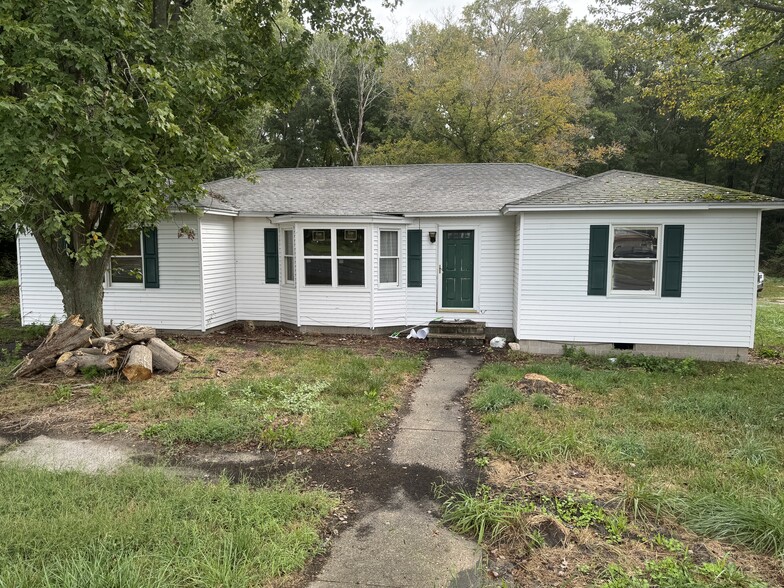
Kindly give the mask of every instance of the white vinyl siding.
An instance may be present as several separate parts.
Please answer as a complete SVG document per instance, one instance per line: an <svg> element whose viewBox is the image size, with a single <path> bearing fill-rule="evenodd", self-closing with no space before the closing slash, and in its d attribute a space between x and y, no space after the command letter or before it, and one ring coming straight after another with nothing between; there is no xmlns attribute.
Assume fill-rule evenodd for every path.
<svg viewBox="0 0 784 588"><path fill-rule="evenodd" d="M406 289L406 261L407 249L406 236L408 227L403 226L399 231L398 242L399 250L398 273L399 287L393 287L393 285L380 283L380 265L374 262L373 267L372 283L374 288L372 303L374 328L407 326L406 310L407 293L413 289ZM373 259L378 259L380 252L380 236L382 231L393 230L385 228L380 228L373 231Z"/></svg>
<svg viewBox="0 0 784 588"><path fill-rule="evenodd" d="M234 218L229 216L206 215L200 219L200 231L202 239L203 292L204 302L204 328L209 329L235 321L237 317L237 307L236 303L237 287L235 277L235 251Z"/></svg>
<svg viewBox="0 0 784 588"><path fill-rule="evenodd" d="M462 318L483 322L489 327L512 328L512 307L515 217L494 217L441 218L424 218L415 221L411 228L421 228L423 232L422 263L422 288L407 288L408 308L406 324L423 324L441 316L449 318ZM456 230L463 229L475 231L475 284L474 299L475 311L439 313L440 307L438 281L442 278L438 272L443 244L440 233L435 243L429 241L428 232L443 230Z"/></svg>
<svg viewBox="0 0 784 588"><path fill-rule="evenodd" d="M522 253L518 318L515 327L517 337L526 340L750 347L753 343L758 217L757 211L731 210L673 211L524 213L522 225ZM685 225L682 291L681 297L664 298L617 294L605 296L587 296L589 234L590 226L600 224L642 226Z"/></svg>
<svg viewBox="0 0 784 588"><path fill-rule="evenodd" d="M202 329L201 276L199 262L199 235L193 241L185 237L178 237L179 229L184 225L195 227L198 221L193 215L177 215L173 221L162 222L158 226L158 242L160 287L147 289L141 288L106 288L104 295L104 321L140 323L162 329L185 330L198 330ZM18 239L20 294L20 304L23 324L49 323L52 317L60 321L64 315L61 296L41 256L34 238L29 235L20 235Z"/></svg>
<svg viewBox="0 0 784 588"><path fill-rule="evenodd" d="M264 229L275 227L265 218L248 218L238 217L234 219L234 238L236 262L236 311L238 320L245 320L277 322L281 320L281 288L276 284L265 284Z"/></svg>

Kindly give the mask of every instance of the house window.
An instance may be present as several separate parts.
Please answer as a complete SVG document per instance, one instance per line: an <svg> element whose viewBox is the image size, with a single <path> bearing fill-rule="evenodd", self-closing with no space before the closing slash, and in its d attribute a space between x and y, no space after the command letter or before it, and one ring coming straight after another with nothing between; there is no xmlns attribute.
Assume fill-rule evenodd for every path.
<svg viewBox="0 0 784 588"><path fill-rule="evenodd" d="M293 230L284 230L284 278L286 283L294 283L294 234Z"/></svg>
<svg viewBox="0 0 784 588"><path fill-rule="evenodd" d="M364 229L304 229L303 234L305 273L305 285L352 286L365 286L365 233Z"/></svg>
<svg viewBox="0 0 784 588"><path fill-rule="evenodd" d="M381 230L380 235L379 266L379 282L382 284L398 284L399 258L399 232Z"/></svg>
<svg viewBox="0 0 784 588"><path fill-rule="evenodd" d="M337 229L337 270L338 286L365 286L364 255L364 229Z"/></svg>
<svg viewBox="0 0 784 588"><path fill-rule="evenodd" d="M303 230L304 244L305 278L305 284L310 285L332 285L332 234L331 229L307 229Z"/></svg>
<svg viewBox="0 0 784 588"><path fill-rule="evenodd" d="M611 247L611 276L612 292L655 292L659 250L658 245L658 227L621 227L615 226L613 230L613 235Z"/></svg>
<svg viewBox="0 0 784 588"><path fill-rule="evenodd" d="M142 238L140 232L131 232L120 238L110 261L110 284L144 284L144 263L142 249Z"/></svg>

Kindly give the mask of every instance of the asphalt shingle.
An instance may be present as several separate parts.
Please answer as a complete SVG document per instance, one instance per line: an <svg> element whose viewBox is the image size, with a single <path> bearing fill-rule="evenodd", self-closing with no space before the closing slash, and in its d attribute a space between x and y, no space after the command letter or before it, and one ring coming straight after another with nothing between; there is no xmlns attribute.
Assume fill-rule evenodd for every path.
<svg viewBox="0 0 784 588"><path fill-rule="evenodd" d="M222 209L230 207L239 211L325 215L350 215L498 211L507 203L578 180L575 176L529 164L432 164L426 165L269 169L256 172L256 182L235 178L224 179L205 184L209 196L202 203L208 207Z"/></svg>
<svg viewBox="0 0 784 588"><path fill-rule="evenodd" d="M624 171L610 171L580 180L511 202L510 206L515 208L612 206L617 205L650 205L707 203L732 205L755 203L784 203L784 200L762 195L675 179Z"/></svg>

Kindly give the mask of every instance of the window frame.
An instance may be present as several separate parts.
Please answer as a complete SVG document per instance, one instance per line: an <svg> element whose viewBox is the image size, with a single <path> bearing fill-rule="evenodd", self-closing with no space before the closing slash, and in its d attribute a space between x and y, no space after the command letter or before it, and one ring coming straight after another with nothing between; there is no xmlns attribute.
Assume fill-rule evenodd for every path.
<svg viewBox="0 0 784 588"><path fill-rule="evenodd" d="M283 254L284 284L296 284L296 260L294 243L295 235L294 229L283 229ZM290 242L291 248L289 252L288 248L289 242L288 237L290 237ZM291 272L289 272L289 260L291 264Z"/></svg>
<svg viewBox="0 0 784 588"><path fill-rule="evenodd" d="M391 289L400 287L401 283L401 231L398 229L378 229L379 238L378 261L378 284L380 288ZM382 233L386 232L391 233L395 233L396 245L396 256L382 255ZM395 281L391 282L382 282L381 259L393 259L396 261L395 268Z"/></svg>
<svg viewBox="0 0 784 588"><path fill-rule="evenodd" d="M642 297L659 297L661 289L663 230L663 224L630 224L621 223L609 225L610 231L608 242L608 283L607 294L613 296ZM615 257L614 253L615 233L616 229L635 230L655 230L656 248L656 257L642 258ZM654 290L622 290L614 288L615 261L648 263L653 262L654 266L653 276L654 282Z"/></svg>
<svg viewBox="0 0 784 588"><path fill-rule="evenodd" d="M110 255L109 266L105 274L105 288L131 289L145 289L146 279L144 257L144 236L141 230L138 233L140 255ZM137 259L140 261L141 273L141 277L140 281L134 282L115 282L112 278L112 266L114 259Z"/></svg>
<svg viewBox="0 0 784 588"><path fill-rule="evenodd" d="M299 283L301 288L312 290L320 289L330 291L338 288L356 291L365 291L369 290L368 269L368 263L369 255L368 251L369 237L372 233L370 227L353 225L345 226L327 226L321 224L319 225L299 227L296 237L302 245L301 266L302 278ZM363 231L363 244L362 255L338 255L338 230L348 230ZM363 260L363 285L339 285L338 262L344 260ZM305 231L317 231L319 230L329 231L330 241L330 255L306 255L305 250ZM331 284L308 284L307 279L306 263L308 259L329 259L331 271Z"/></svg>

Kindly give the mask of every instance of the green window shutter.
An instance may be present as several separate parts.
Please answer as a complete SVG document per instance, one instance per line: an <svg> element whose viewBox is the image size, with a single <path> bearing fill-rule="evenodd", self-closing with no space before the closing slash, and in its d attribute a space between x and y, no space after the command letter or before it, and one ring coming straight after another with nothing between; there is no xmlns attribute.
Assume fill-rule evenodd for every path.
<svg viewBox="0 0 784 588"><path fill-rule="evenodd" d="M603 296L607 294L608 251L609 249L609 225L591 225L590 230L589 255L588 282L588 295L596 295Z"/></svg>
<svg viewBox="0 0 784 588"><path fill-rule="evenodd" d="M662 284L661 297L681 297L683 258L684 225L666 225L664 229L663 254Z"/></svg>
<svg viewBox="0 0 784 588"><path fill-rule="evenodd" d="M278 229L274 228L264 228L265 283L270 284L279 284L279 269L278 246Z"/></svg>
<svg viewBox="0 0 784 588"><path fill-rule="evenodd" d="M158 249L158 237L157 228L153 228L143 231L142 236L143 253L144 275L144 282L145 288L159 288Z"/></svg>
<svg viewBox="0 0 784 588"><path fill-rule="evenodd" d="M422 287L422 230L408 230L407 235L407 283L408 287Z"/></svg>

